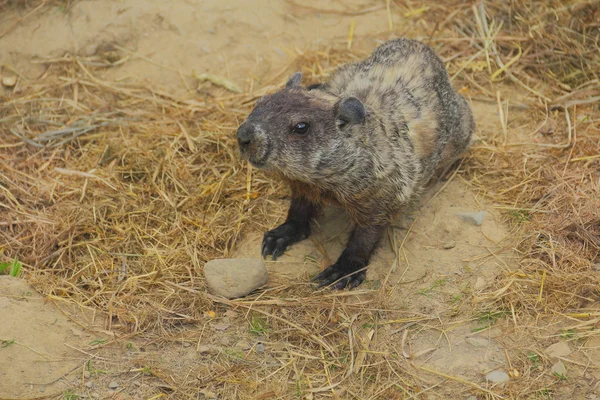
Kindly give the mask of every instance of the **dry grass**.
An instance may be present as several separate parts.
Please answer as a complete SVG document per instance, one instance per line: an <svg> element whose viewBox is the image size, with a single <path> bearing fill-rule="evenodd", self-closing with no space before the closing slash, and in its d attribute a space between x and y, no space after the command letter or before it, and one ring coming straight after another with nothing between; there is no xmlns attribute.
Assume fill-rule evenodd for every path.
<svg viewBox="0 0 600 400"><path fill-rule="evenodd" d="M5 257L23 261L28 281L45 294L109 314L107 330L132 333L151 332L171 336L173 327L205 322L216 302L265 319L274 358L260 363L224 355L209 370L196 372L200 380L162 376L181 393L192 393L209 381L218 381L230 394L241 381L241 392L260 396L262 382L285 390L264 399L297 392L298 397L322 394L335 398L409 398L426 391L443 393L449 382L459 383L464 392L488 396L532 397L553 382L521 365L522 381L491 389L415 365L405 349L406 334L412 325L430 326L432 317L405 310L386 310L385 296L391 288L362 289L363 296L313 291L303 284L277 288L248 300L224 301L206 295L201 273L204 261L230 254L244 229L265 230L284 212L273 213L272 200L286 195L284 189L238 161L233 133L258 96L274 87L266 85L257 92L237 94L217 90L215 97L182 99L144 86L120 85L98 79L101 59L68 59L52 61L52 71L35 82L19 81L12 94L0 104L0 245ZM600 246L600 142L598 98L600 94L599 1L529 2L437 3L419 14L393 2L395 8L420 18L424 37L445 59L458 87L473 98L498 103L504 117L499 132L485 132L464 165L471 186L494 201L512 223L519 241L514 244L522 257L483 300L487 306L513 310L513 317L531 321L568 314L577 333L588 332L598 315ZM304 52L295 62L312 80L322 79L338 64L356 56L343 47ZM516 107L527 109L527 117L512 117L513 104L507 105L499 92L523 92ZM379 336L377 348L372 345L373 335ZM270 83L277 84L290 68Z"/></svg>

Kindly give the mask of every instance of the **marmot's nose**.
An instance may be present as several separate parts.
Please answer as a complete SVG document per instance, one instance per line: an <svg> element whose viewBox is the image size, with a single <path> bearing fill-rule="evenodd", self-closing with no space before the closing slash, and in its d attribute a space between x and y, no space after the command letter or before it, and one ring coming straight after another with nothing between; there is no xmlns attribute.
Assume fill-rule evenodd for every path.
<svg viewBox="0 0 600 400"><path fill-rule="evenodd" d="M245 147L251 143L254 138L255 130L253 125L248 123L244 123L237 129L237 137L240 147Z"/></svg>

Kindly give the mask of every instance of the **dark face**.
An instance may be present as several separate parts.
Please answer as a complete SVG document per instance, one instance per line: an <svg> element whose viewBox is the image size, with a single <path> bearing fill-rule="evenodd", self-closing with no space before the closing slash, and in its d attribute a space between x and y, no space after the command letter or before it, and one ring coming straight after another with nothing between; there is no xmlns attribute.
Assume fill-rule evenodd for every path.
<svg viewBox="0 0 600 400"><path fill-rule="evenodd" d="M278 92L259 99L253 111L237 130L237 136L241 154L258 168L280 171L289 178L312 182L325 179L328 175L337 172L329 166L345 165L337 159L349 153L344 139L351 132L344 127L351 124L342 118L347 107L340 111L340 105L343 101L319 91L312 92L298 85L300 77L297 73L290 80L286 88ZM358 100L354 99L358 102L364 115L364 109ZM348 104L356 109L356 103Z"/></svg>
<svg viewBox="0 0 600 400"><path fill-rule="evenodd" d="M311 96L309 92L301 88L287 88L279 92L261 98L257 103L255 108L236 132L241 153L256 167L269 169L273 168L283 170L297 164L302 164L321 148L325 146L336 132L335 119L330 102Z"/></svg>

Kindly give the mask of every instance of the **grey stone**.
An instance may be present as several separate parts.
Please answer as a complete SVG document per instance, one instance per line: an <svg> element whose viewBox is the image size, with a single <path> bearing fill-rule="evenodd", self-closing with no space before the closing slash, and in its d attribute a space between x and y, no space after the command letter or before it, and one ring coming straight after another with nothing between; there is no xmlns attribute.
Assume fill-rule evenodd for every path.
<svg viewBox="0 0 600 400"><path fill-rule="evenodd" d="M83 376L85 377L83 378L89 379L91 376L91 372L89 371L84 371Z"/></svg>
<svg viewBox="0 0 600 400"><path fill-rule="evenodd" d="M182 345L184 348L187 348L191 346L191 343L189 342L183 342Z"/></svg>
<svg viewBox="0 0 600 400"><path fill-rule="evenodd" d="M564 357L568 356L571 352L571 350L567 342L557 342L548 347L545 351L547 355L554 357Z"/></svg>
<svg viewBox="0 0 600 400"><path fill-rule="evenodd" d="M115 389L119 388L119 384L117 382L113 381L109 383L108 388L112 390L117 390Z"/></svg>
<svg viewBox="0 0 600 400"><path fill-rule="evenodd" d="M99 399L100 397L101 396L97 393L95 392L91 392L93 393L90 393L90 397L94 399Z"/></svg>
<svg viewBox="0 0 600 400"><path fill-rule="evenodd" d="M94 385L94 383L90 381L89 381L85 382L86 389L87 388L92 388Z"/></svg>
<svg viewBox="0 0 600 400"><path fill-rule="evenodd" d="M263 353L264 351L264 344L260 343L258 343L256 347L256 351L259 353Z"/></svg>
<svg viewBox="0 0 600 400"><path fill-rule="evenodd" d="M488 347L490 344L489 340L479 337L469 337L465 339L465 342L475 347Z"/></svg>
<svg viewBox="0 0 600 400"><path fill-rule="evenodd" d="M567 375L567 371L565 366L563 362L559 361L553 365L551 369L552 373L557 376L562 377L566 377Z"/></svg>
<svg viewBox="0 0 600 400"><path fill-rule="evenodd" d="M268 280L268 273L261 259L218 259L207 262L204 267L204 274L209 292L215 295L231 299L245 296L251 292L266 284Z"/></svg>
<svg viewBox="0 0 600 400"><path fill-rule="evenodd" d="M485 217L488 213L485 211L481 211L477 212L457 212L456 215L461 219L466 222L477 226L481 226Z"/></svg>
<svg viewBox="0 0 600 400"><path fill-rule="evenodd" d="M224 331L228 329L231 325L232 324L226 323L218 323L213 326L216 331Z"/></svg>
<svg viewBox="0 0 600 400"><path fill-rule="evenodd" d="M443 249L447 249L445 250L451 249L455 247L456 247L456 241L452 241L448 242L443 245Z"/></svg>
<svg viewBox="0 0 600 400"><path fill-rule="evenodd" d="M501 370L497 370L491 372L486 375L486 379L491 382L496 383L504 383L508 381L509 379L509 375L503 371Z"/></svg>

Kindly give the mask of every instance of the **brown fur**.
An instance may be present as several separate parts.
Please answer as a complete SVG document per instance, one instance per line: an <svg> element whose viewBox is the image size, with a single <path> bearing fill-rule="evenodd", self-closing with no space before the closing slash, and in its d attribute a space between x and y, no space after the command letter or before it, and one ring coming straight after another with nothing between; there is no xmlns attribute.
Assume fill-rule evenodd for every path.
<svg viewBox="0 0 600 400"><path fill-rule="evenodd" d="M237 131L241 151L254 165L271 171L288 182L292 189L292 206L285 224L266 234L262 253L278 252L281 247L300 239L309 231L299 212L311 216L323 202L334 202L344 207L359 227L349 243L346 256L351 264L370 256L370 251L361 248L357 241L373 246L385 226L408 204L417 200L425 185L439 168L453 163L468 147L475 128L472 113L465 99L452 88L444 65L430 48L414 40L398 39L387 42L375 50L370 58L360 62L343 66L324 84L308 90L300 86L301 74L295 74L283 90L260 99L253 111ZM336 272L327 277L338 276Z"/></svg>

